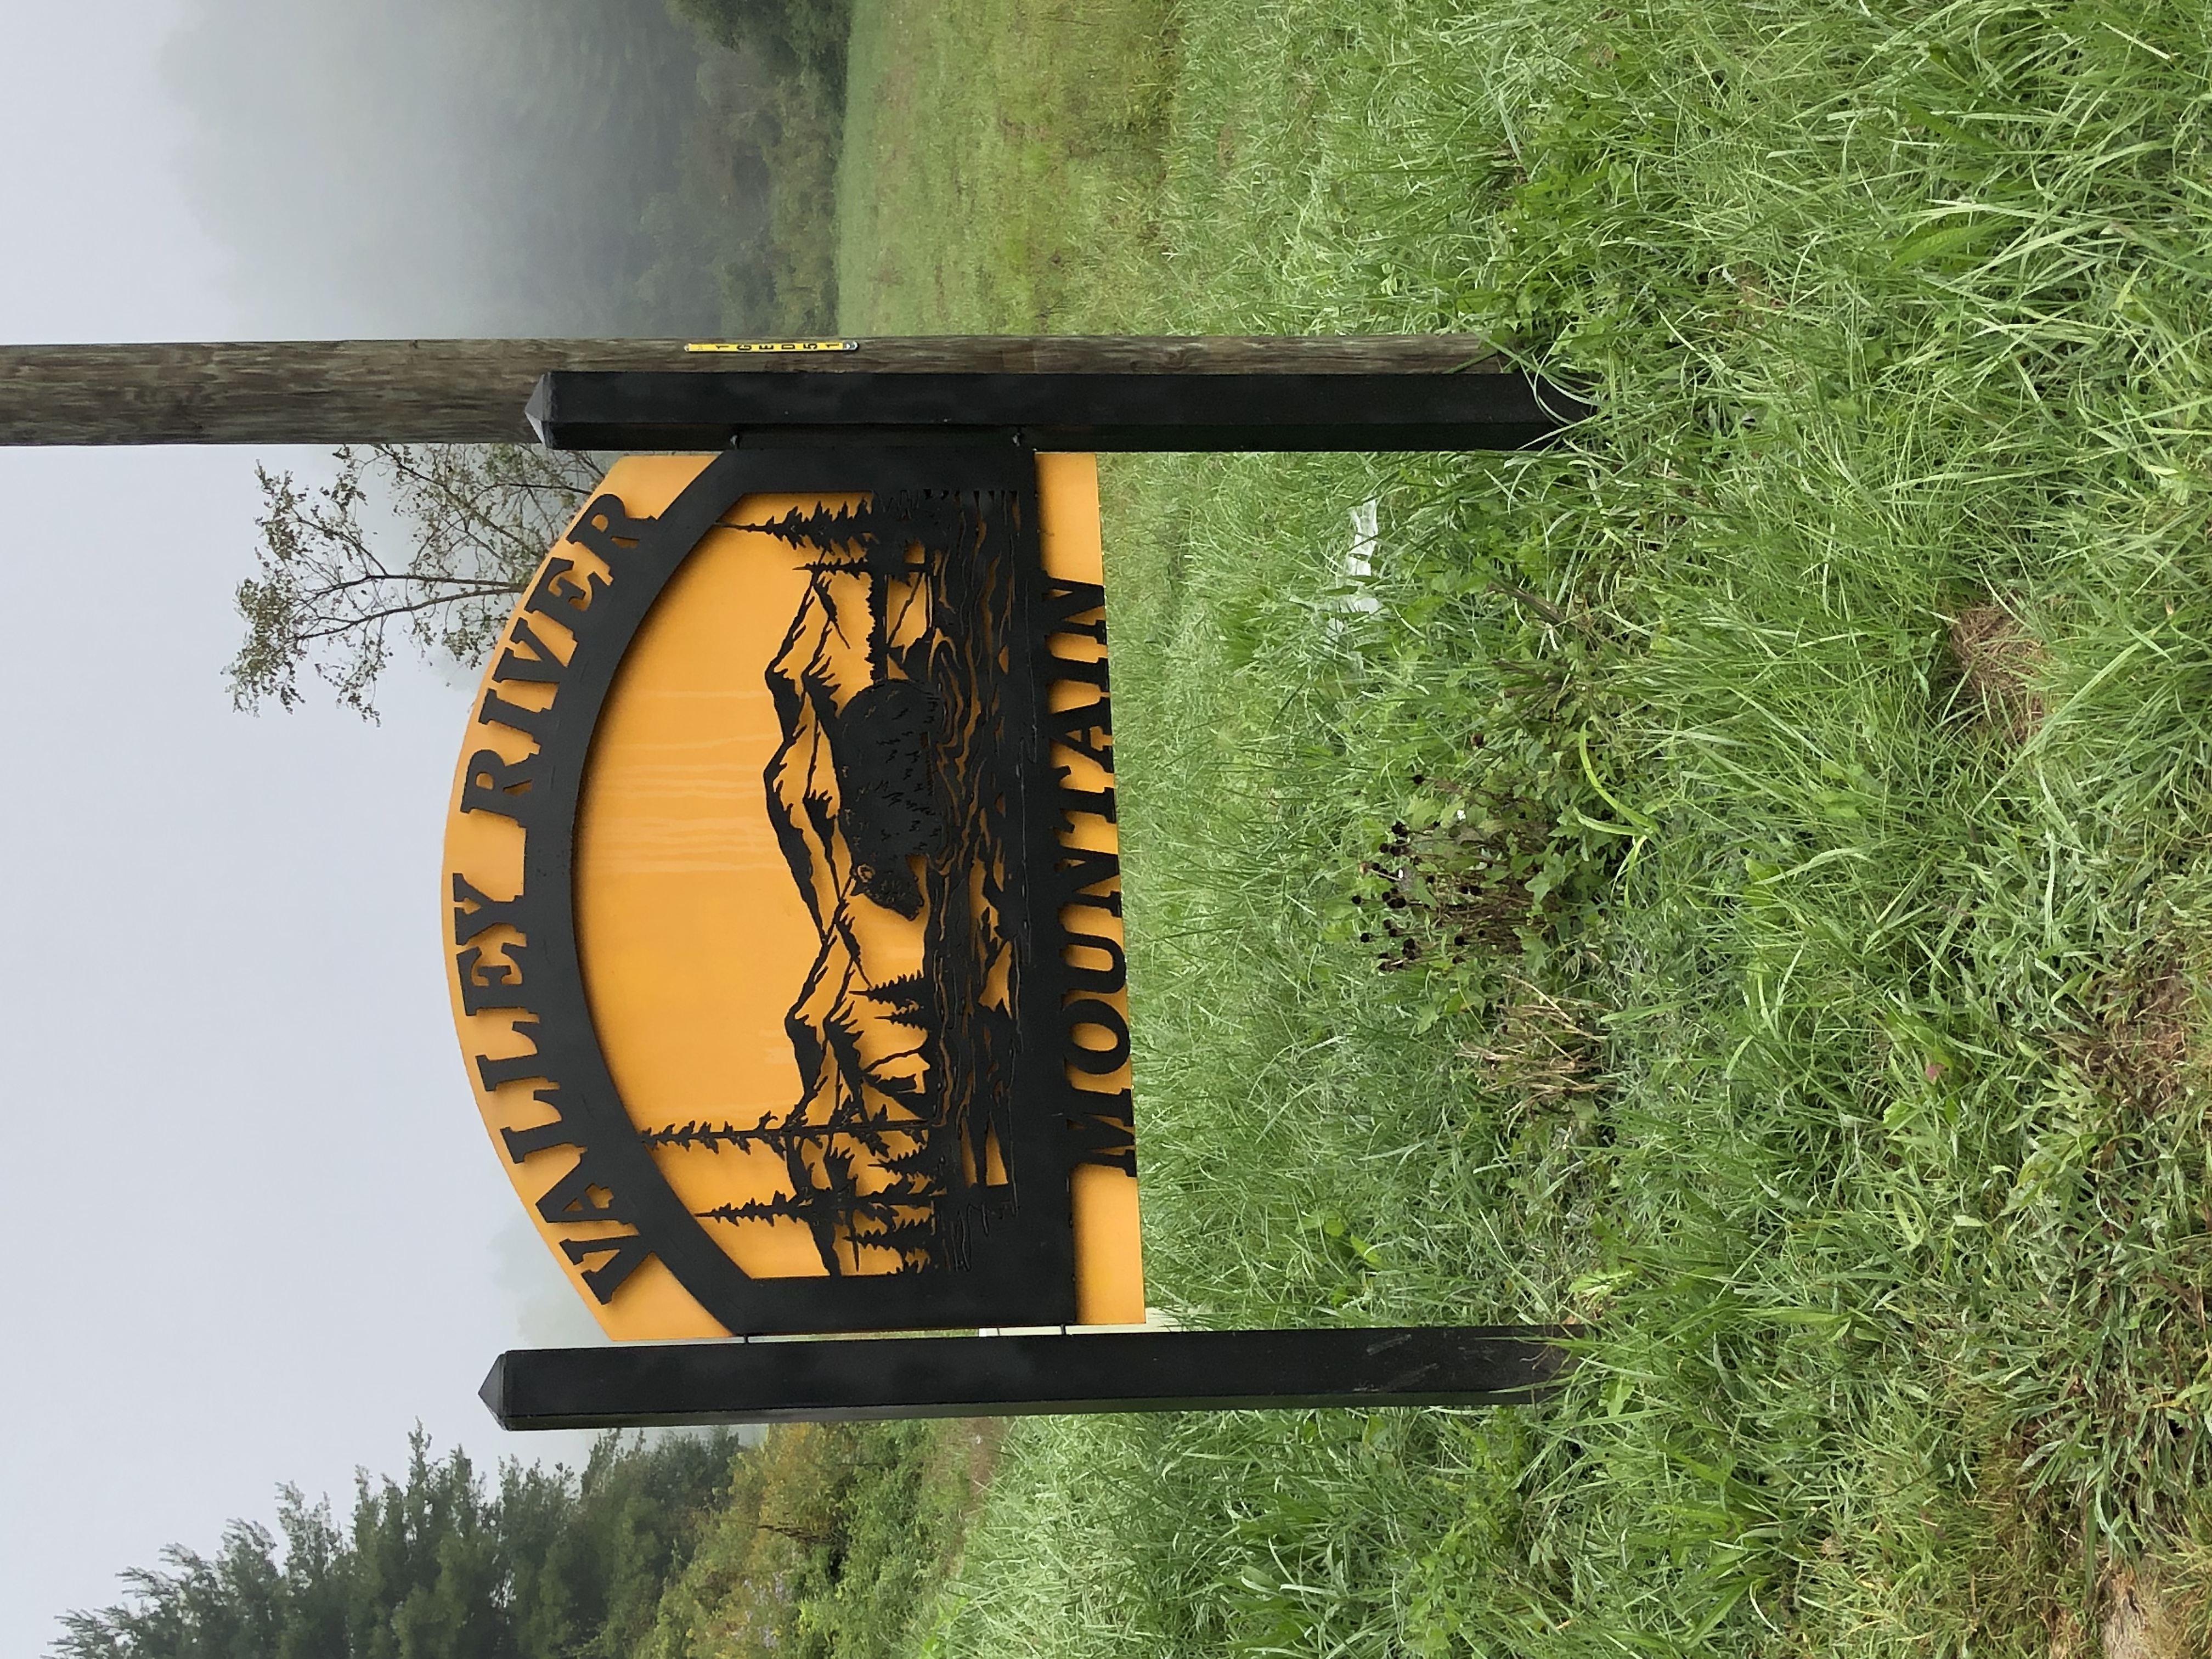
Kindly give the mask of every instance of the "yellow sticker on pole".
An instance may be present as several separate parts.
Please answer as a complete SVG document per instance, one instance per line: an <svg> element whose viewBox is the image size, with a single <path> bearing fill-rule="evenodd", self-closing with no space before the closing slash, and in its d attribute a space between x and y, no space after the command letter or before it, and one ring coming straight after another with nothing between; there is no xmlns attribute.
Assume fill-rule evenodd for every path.
<svg viewBox="0 0 2212 1659"><path fill-rule="evenodd" d="M842 353L859 350L860 342L854 338L826 340L688 342L684 349L688 353L752 355L803 353Z"/></svg>

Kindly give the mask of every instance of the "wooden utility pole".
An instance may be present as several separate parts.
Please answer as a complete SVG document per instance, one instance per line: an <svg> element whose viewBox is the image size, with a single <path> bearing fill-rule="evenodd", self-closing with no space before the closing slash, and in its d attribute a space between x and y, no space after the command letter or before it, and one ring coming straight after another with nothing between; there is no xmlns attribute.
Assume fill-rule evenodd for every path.
<svg viewBox="0 0 2212 1659"><path fill-rule="evenodd" d="M1268 387L1338 376L1343 391L1389 376L1410 387L1445 376L1486 379L1493 395L1516 376L1486 343L1469 336L1332 337L933 337L805 343L811 349L702 349L673 340L398 340L0 346L0 445L456 443L535 441L524 406L544 375L714 374L737 391L736 407L763 403L743 391L752 377L866 374L882 383L912 375L956 389L960 380L1102 376L1121 382L1191 383L1191 377L1242 379L1261 406L1273 401ZM822 407L823 398L799 396L793 407Z"/></svg>

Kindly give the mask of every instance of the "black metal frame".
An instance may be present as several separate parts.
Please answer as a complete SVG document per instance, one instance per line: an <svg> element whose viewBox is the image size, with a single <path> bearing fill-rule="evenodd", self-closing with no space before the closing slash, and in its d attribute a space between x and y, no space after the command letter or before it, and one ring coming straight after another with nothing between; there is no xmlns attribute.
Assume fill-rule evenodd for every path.
<svg viewBox="0 0 2212 1659"><path fill-rule="evenodd" d="M613 1253L584 1276L603 1299L649 1249L732 1332L1065 1324L1073 1316L1073 1259L1065 1176L1085 1159L1134 1169L1129 1100L1070 1086L1074 1018L1108 1028L1126 1055L1126 1027L1096 993L1119 985L1121 951L1108 951L1109 971L1068 975L1060 910L1073 894L1093 904L1118 865L1060 843L1065 813L1113 811L1112 794L1080 801L1044 765L1052 743L1044 678L1093 678L1101 701L1063 743L1110 732L1105 666L1052 660L1053 633L1103 631L1103 593L1036 580L1018 637L1030 645L1030 717L1019 815L1029 878L1044 889L1022 895L1024 926L1044 934L1023 959L1031 981L1018 1006L1021 1088L1041 1090L1048 1151L1024 1140L1016 1155L1024 1219L988 1230L979 1269L797 1280L746 1279L675 1200L623 1112L591 1032L574 953L568 844L588 738L624 644L675 567L737 498L750 491L1015 489L1034 550L1034 453L1037 449L1186 451L1518 448L1539 445L1591 410L1564 389L1519 373L1183 374L1139 369L1079 374L854 372L834 374L554 371L540 380L526 413L541 441L559 448L723 450L685 494L659 518L609 529L620 580L589 595L554 593L586 617L574 661L580 695L557 694L552 715L526 721L544 764L518 790L560 835L529 835L530 1009L546 1013L541 1062L497 1062L506 1078L554 1076L558 1125L508 1136L515 1157L550 1144L580 1144L584 1163L539 1208L550 1219L623 1219L636 1239L574 1239L562 1246L578 1261ZM484 1382L483 1399L507 1428L1265 1407L1480 1404L1534 1398L1555 1383L1567 1358L1558 1332L1525 1326L750 1341L507 1352ZM456 945L516 908L478 897L457 905ZM580 1217L544 1206L596 1182L616 1195L605 1215Z"/></svg>
<svg viewBox="0 0 2212 1659"><path fill-rule="evenodd" d="M453 930L466 1008L503 1012L535 1050L524 1057L476 1059L486 1088L524 1082L556 1115L549 1124L503 1132L507 1153L516 1163L554 1147L575 1147L579 1159L537 1201L546 1222L589 1228L561 1245L603 1302L649 1256L657 1257L711 1316L737 1334L1062 1323L1076 1317L1069 1174L1083 1161L1134 1168L1129 1097L1077 1086L1069 1072L1099 1073L1098 1055L1075 1042L1077 1025L1105 1026L1126 1057L1127 1026L1103 994L1121 988L1122 957L1112 948L1105 969L1070 963L1067 945L1099 945L1062 927L1063 906L1093 903L1119 913L1118 860L1062 847L1056 831L1068 812L1115 813L1113 794L1073 792L1049 769L1050 745L1069 720L1046 713L1050 683L1087 678L1099 694L1076 723L1097 743L1111 730L1104 665L1060 658L1049 641L1079 632L1103 640L1103 592L1046 578L1038 550L1035 454L1011 445L988 450L932 447L724 452L659 516L634 517L612 496L592 502L570 537L603 558L614 580L579 581L572 562L556 556L521 604L477 718L528 735L535 750L514 763L482 748L470 760L460 809L510 817L526 831L524 888L514 896L483 895L454 875ZM592 1022L576 942L573 865L575 817L592 735L629 642L682 562L744 496L769 493L865 496L879 513L895 500L999 503L1000 560L1009 567L1012 658L1005 672L1006 878L999 900L1014 951L1011 1075L993 1075L989 1109L1008 1181L948 1199L963 1204L956 1260L918 1258L908 1271L787 1279L749 1277L678 1198L621 1102ZM556 685L550 708L530 711L500 696L499 686L518 679ZM529 620L540 613L556 618L576 641L565 665L538 641ZM520 929L525 942L488 963L475 940L501 922ZM812 536L863 538L850 516ZM902 531L884 535L901 566L909 555ZM805 540L806 526L762 526Z"/></svg>

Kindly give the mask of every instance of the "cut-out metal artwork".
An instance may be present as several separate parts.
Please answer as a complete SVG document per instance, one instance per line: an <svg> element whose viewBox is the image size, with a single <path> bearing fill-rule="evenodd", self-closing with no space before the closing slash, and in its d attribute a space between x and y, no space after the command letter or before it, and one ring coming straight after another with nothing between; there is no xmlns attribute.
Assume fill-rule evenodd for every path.
<svg viewBox="0 0 2212 1659"><path fill-rule="evenodd" d="M616 1335L664 1336L1142 1320L1133 1224L1134 1162L1103 588L1079 550L1097 535L1086 457L1044 462L1006 448L805 449L622 462L538 574L493 654L456 787L448 840L453 1000L495 1140L541 1227ZM1054 510L1074 524L1075 568L1047 556ZM699 905L720 925L687 927Z"/></svg>

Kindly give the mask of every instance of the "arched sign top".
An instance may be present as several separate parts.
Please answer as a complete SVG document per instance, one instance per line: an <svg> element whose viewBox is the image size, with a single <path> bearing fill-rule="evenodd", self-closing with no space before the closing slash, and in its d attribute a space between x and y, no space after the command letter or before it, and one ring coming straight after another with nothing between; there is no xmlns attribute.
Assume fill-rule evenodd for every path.
<svg viewBox="0 0 2212 1659"><path fill-rule="evenodd" d="M1003 447L745 450L621 460L536 574L487 665L457 775L446 842L447 951L456 1020L487 1127L536 1224L610 1334L623 1339L1141 1321L1133 1141L1095 471L1089 458Z"/></svg>

